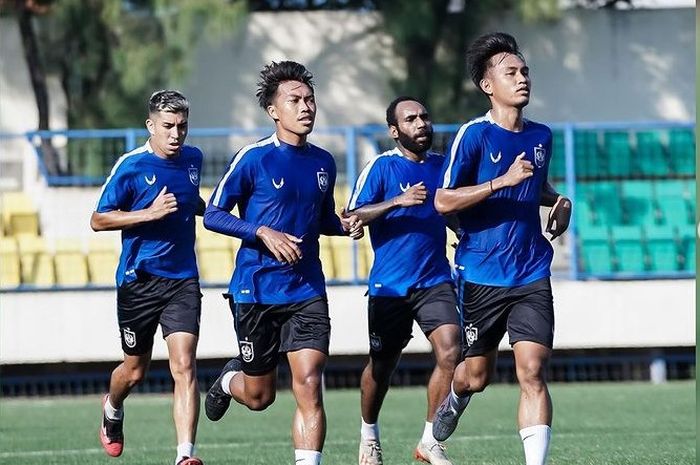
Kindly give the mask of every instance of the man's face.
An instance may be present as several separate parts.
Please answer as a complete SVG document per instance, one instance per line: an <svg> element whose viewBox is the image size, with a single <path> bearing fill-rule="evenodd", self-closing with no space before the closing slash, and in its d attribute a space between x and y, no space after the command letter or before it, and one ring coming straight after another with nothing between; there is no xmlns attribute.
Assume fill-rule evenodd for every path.
<svg viewBox="0 0 700 465"><path fill-rule="evenodd" d="M482 89L494 99L497 103L518 108L523 108L529 103L530 95L531 83L529 75L529 69L523 60L516 55L506 53L502 53L491 57L491 65L488 69L482 81Z"/></svg>
<svg viewBox="0 0 700 465"><path fill-rule="evenodd" d="M403 147L414 153L418 154L423 153L431 148L433 134L432 123L429 115L424 106L415 101L402 101L396 107L397 126L390 126L390 133L393 138L398 140Z"/></svg>
<svg viewBox="0 0 700 465"><path fill-rule="evenodd" d="M304 138L312 131L315 120L316 112L316 105L313 90L307 85L301 82L295 81L286 81L279 85L275 96L272 103L268 108L268 114L274 119L282 133L290 133L296 136Z"/></svg>
<svg viewBox="0 0 700 465"><path fill-rule="evenodd" d="M147 128L150 134L150 142L151 146L156 153L168 157L178 154L186 139L188 128L188 114L184 112L176 113L160 111L151 114L146 122Z"/></svg>

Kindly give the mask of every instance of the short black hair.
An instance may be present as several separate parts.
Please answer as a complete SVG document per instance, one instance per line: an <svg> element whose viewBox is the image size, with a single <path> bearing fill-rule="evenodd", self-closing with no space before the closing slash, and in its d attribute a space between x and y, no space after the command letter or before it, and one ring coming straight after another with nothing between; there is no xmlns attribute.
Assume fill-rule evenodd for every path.
<svg viewBox="0 0 700 465"><path fill-rule="evenodd" d="M489 66L489 60L494 56L501 53L506 53L515 55L525 60L520 52L515 38L509 34L501 32L495 32L483 35L478 38L472 43L467 52L467 64L471 78L475 85L480 89L480 83L484 76Z"/></svg>
<svg viewBox="0 0 700 465"><path fill-rule="evenodd" d="M390 103L386 110L386 121L388 126L398 126L398 122L396 114L396 108L399 103L406 101L415 101L419 103L421 102L413 97L404 95L396 98Z"/></svg>
<svg viewBox="0 0 700 465"><path fill-rule="evenodd" d="M153 93L149 99L148 106L149 115L159 112L182 113L189 113L189 102L183 94L175 90L158 90Z"/></svg>
<svg viewBox="0 0 700 465"><path fill-rule="evenodd" d="M301 82L309 86L313 90L313 76L304 65L291 61L283 61L279 62L273 62L265 66L260 73L260 80L257 85L256 97L258 98L259 104L264 110L271 104L274 97L280 84L287 81L296 81Z"/></svg>

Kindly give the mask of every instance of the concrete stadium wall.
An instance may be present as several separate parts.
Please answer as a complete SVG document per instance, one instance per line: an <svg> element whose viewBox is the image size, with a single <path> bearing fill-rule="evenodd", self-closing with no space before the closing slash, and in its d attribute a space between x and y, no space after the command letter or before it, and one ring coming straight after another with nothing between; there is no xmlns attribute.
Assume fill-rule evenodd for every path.
<svg viewBox="0 0 700 465"><path fill-rule="evenodd" d="M556 312L555 349L588 348L684 347L695 346L695 282L691 280L675 281L599 282L553 281ZM85 291L81 292L36 292L0 294L0 364L104 361L119 360L122 354L116 322L115 291ZM332 287L328 289L332 323L331 354L366 354L367 346L364 287ZM199 358L228 357L237 352L232 317L221 295L224 289L204 289L201 335L198 354ZM406 351L424 352L429 350L429 344L414 326L414 337ZM154 359L167 359L165 345L157 334L154 349ZM508 346L504 340L501 345L505 350Z"/></svg>

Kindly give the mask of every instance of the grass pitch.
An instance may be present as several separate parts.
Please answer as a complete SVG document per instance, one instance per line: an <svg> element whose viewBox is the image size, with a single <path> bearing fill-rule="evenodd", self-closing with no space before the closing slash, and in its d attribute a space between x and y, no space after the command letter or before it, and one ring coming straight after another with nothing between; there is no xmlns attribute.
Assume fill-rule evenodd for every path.
<svg viewBox="0 0 700 465"><path fill-rule="evenodd" d="M549 465L675 465L696 464L695 382L675 382L663 385L636 383L555 384L550 387L555 409ZM125 453L118 459L108 458L100 448L97 432L100 416L100 397L0 399L0 464L45 465L57 464L66 465L172 464L174 459L174 430L171 419L171 397L163 395L135 395L126 402ZM294 459L290 438L290 425L294 402L290 392L284 391L278 394L276 403L265 412L253 413L234 403L221 422L212 423L201 413L198 440L198 454L207 465L292 464ZM524 461L515 423L518 390L516 386L496 385L474 398L457 431L448 442L448 452L455 465L521 465ZM393 388L387 397L380 419L380 424L385 463L389 465L413 464L412 451L422 431L425 412L425 390L421 388ZM359 390L326 392L328 430L323 465L351 465L356 463L359 432Z"/></svg>

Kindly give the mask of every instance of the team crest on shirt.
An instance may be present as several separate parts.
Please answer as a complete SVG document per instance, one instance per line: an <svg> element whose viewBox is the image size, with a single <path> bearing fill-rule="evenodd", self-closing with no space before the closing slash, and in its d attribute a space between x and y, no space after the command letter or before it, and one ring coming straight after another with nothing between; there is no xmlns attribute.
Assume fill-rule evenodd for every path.
<svg viewBox="0 0 700 465"><path fill-rule="evenodd" d="M329 180L328 173L326 172L321 171L317 173L318 187L322 192L326 192L328 188Z"/></svg>
<svg viewBox="0 0 700 465"><path fill-rule="evenodd" d="M134 348L136 344L136 336L134 332L132 331L127 327L128 328L123 328L123 335L124 341L127 347L132 348Z"/></svg>
<svg viewBox="0 0 700 465"><path fill-rule="evenodd" d="M253 343L249 341L240 341L240 353L243 361L249 363L254 359L254 352Z"/></svg>
<svg viewBox="0 0 700 465"><path fill-rule="evenodd" d="M189 176L189 178L193 185L198 186L199 184L199 171L198 169L194 167L190 167L188 170Z"/></svg>
<svg viewBox="0 0 700 465"><path fill-rule="evenodd" d="M382 348L382 342L381 337L371 334L370 337L370 346L371 350L376 351L380 351Z"/></svg>
<svg viewBox="0 0 700 465"><path fill-rule="evenodd" d="M474 327L471 324L465 328L465 336L467 344L470 347L477 341L478 337L478 328Z"/></svg>
<svg viewBox="0 0 700 465"><path fill-rule="evenodd" d="M535 164L538 168L542 168L543 167L545 163L545 159L546 151L542 146L540 143L537 147L534 147L534 158Z"/></svg>

